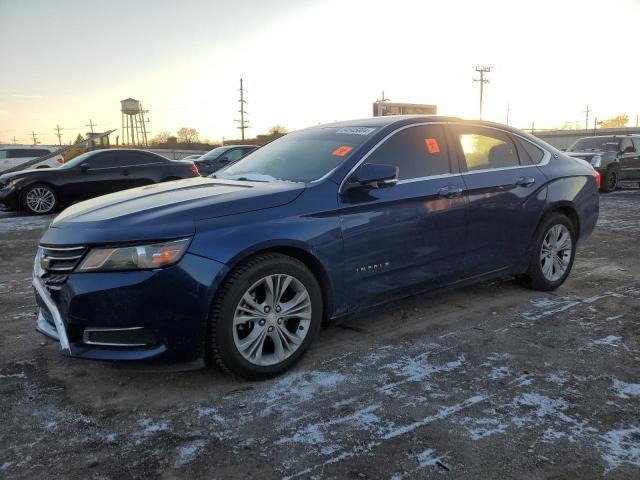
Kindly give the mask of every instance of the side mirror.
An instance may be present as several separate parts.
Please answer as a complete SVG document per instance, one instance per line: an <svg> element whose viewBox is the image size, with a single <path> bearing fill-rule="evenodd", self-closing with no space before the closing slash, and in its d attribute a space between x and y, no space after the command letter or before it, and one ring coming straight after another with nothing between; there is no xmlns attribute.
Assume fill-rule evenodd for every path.
<svg viewBox="0 0 640 480"><path fill-rule="evenodd" d="M364 164L357 173L355 177L348 185L352 188L355 187L375 189L389 187L395 185L398 180L398 167L396 166L379 164Z"/></svg>
<svg viewBox="0 0 640 480"><path fill-rule="evenodd" d="M85 173L87 173L89 170L89 165L87 164L81 164L79 168L80 172Z"/></svg>

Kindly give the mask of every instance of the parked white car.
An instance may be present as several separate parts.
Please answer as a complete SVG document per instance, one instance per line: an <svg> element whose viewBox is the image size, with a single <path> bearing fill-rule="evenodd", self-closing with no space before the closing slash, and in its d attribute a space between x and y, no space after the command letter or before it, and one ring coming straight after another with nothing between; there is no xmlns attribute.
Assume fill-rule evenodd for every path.
<svg viewBox="0 0 640 480"><path fill-rule="evenodd" d="M29 161L40 157L50 155L59 149L55 147L39 146L17 146L8 146L0 147L0 172L16 167ZM64 163L64 158L58 154L45 159L41 162L25 166L25 169L56 167Z"/></svg>

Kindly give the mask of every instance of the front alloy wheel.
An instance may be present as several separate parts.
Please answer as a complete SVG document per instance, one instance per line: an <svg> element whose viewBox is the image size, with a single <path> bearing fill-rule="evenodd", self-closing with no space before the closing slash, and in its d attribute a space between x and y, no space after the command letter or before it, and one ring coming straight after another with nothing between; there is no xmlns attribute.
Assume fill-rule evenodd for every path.
<svg viewBox="0 0 640 480"><path fill-rule="evenodd" d="M51 213L57 208L57 197L52 188L46 185L34 185L27 188L22 195L22 208L31 214L40 215Z"/></svg>
<svg viewBox="0 0 640 480"><path fill-rule="evenodd" d="M307 266L297 259L278 253L266 253L251 258L233 269L219 289L213 304L208 324L207 360L212 360L224 370L248 379L263 379L272 377L286 370L295 364L308 348L319 330L322 321L323 309L322 293L317 279Z"/></svg>
<svg viewBox="0 0 640 480"><path fill-rule="evenodd" d="M233 330L235 346L243 357L253 365L262 366L274 365L282 362L291 356L303 342L309 330L312 314L312 307L308 291L300 281L290 275L275 274L264 277L256 282L247 290L238 304L233 321Z"/></svg>

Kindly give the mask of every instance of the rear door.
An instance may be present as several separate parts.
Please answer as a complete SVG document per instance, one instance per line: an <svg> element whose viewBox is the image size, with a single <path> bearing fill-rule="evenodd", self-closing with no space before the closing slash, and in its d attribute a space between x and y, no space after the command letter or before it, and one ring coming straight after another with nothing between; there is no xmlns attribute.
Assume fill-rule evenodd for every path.
<svg viewBox="0 0 640 480"><path fill-rule="evenodd" d="M465 262L466 277L472 277L504 270L508 271L521 264L544 206L546 178L535 163L545 159L545 152L527 140L498 129L471 125L450 125L449 129L463 170L462 176L468 196L468 229Z"/></svg>
<svg viewBox="0 0 640 480"><path fill-rule="evenodd" d="M163 175L164 167L172 163L171 161L159 155L154 154L150 152L140 151L135 152L130 152L123 160L123 170L127 179L127 189L159 182L165 178ZM171 172L167 176L168 179L173 176Z"/></svg>
<svg viewBox="0 0 640 480"><path fill-rule="evenodd" d="M465 218L466 201L464 194L464 185L456 166L451 165L446 137L442 125L414 125L399 130L371 151L363 162L398 166L399 180L396 185L378 189L342 189L339 200L345 254L346 282L350 304L355 310L360 306L381 303L392 297L407 294L426 285L435 287L458 279L464 272Z"/></svg>

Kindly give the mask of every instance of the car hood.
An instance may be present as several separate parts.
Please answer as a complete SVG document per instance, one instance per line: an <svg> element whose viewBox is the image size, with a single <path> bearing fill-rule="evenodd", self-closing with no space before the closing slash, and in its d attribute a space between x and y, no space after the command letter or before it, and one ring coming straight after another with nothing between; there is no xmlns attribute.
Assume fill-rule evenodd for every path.
<svg viewBox="0 0 640 480"><path fill-rule="evenodd" d="M131 189L95 198L69 207L56 217L42 239L43 244L87 244L167 239L193 235L195 231L195 221L243 213L255 210L272 208L289 203L299 196L306 187L300 183L236 181L197 177Z"/></svg>
<svg viewBox="0 0 640 480"><path fill-rule="evenodd" d="M598 155L602 157L615 156L615 152L607 151L587 151L583 152L577 151L570 152L564 152L569 156L582 159L589 160L595 156Z"/></svg>
<svg viewBox="0 0 640 480"><path fill-rule="evenodd" d="M53 172L59 171L57 167L49 168L31 169L21 170L0 175L0 183L6 183L17 178L27 177L31 178L40 176L45 177Z"/></svg>

